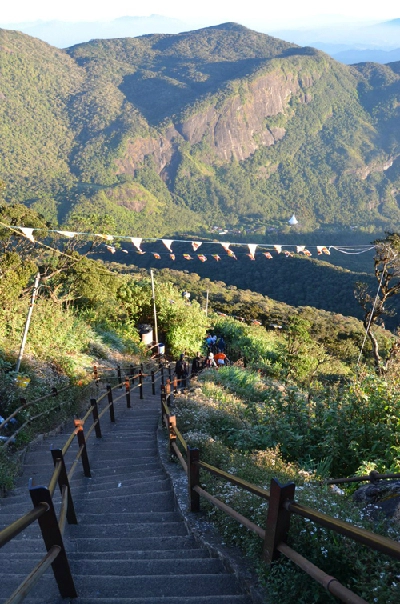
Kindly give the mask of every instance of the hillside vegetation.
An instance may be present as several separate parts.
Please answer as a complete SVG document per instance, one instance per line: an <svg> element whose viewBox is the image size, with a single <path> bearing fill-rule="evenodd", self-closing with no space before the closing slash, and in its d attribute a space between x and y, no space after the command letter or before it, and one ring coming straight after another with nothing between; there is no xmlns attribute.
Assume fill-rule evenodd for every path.
<svg viewBox="0 0 400 604"><path fill-rule="evenodd" d="M306 307L292 307L264 296L179 271L162 270L156 273L156 302L160 340L166 343L170 360L185 352L188 359L204 349L204 335L210 329L226 338L231 359L238 365L204 373L195 390L175 402L178 418L189 444L200 446L202 458L267 488L270 477L296 481L301 501L355 523L397 538L397 526L372 520L341 495L334 495L315 483L327 477L371 471L399 471L399 363L395 355L383 376L375 372L370 341L365 343L362 325L357 319ZM46 411L46 418L19 431L11 448L0 443L0 488L10 488L17 468L18 452L39 432L50 429L69 414L78 413L89 396L87 386L94 362L116 367L116 361L133 362L148 359L151 352L139 341L138 324L153 322L152 292L148 272L136 267L126 267L89 256L102 254L102 244L94 242L90 251L83 236L66 241L48 232L42 243L33 242L11 226L24 224L46 230L45 220L36 212L22 204L2 205L0 222L12 228L0 227L0 294L0 416L6 417L19 407L21 394L29 401L49 392L52 387L70 387L61 412L54 412L52 399L16 414L19 427L35 413ZM291 534L299 551L365 597L375 593L373 585L381 585L377 602L396 603L398 566L385 558L348 545L325 530L293 522ZM280 593L289 580L291 587L282 601L290 602L295 592L303 595L299 602L329 601L314 583L282 561L266 572L260 564L260 574L272 595ZM251 499L212 480L205 486L260 524L266 511ZM31 378L28 386L22 391L16 380L15 366L35 274L39 269L41 280L19 377ZM218 514L212 515L227 539L239 544L258 561L259 546L251 536ZM383 360L388 358L394 342L394 335L380 328L374 328ZM239 316L249 323L256 318L262 325L249 325L228 315ZM192 291L190 305L182 295L182 289ZM206 289L209 293L208 317L204 311ZM272 322L283 329L266 330Z"/></svg>
<svg viewBox="0 0 400 604"><path fill-rule="evenodd" d="M214 222L240 224L246 218L282 223L295 211L306 230L321 224L389 227L399 222L398 98L400 78L398 64L348 67L311 48L302 48L234 24L223 25L177 35L149 35L136 38L91 41L63 51L17 32L1 30L1 162L0 177L7 183L7 198L39 207L47 219L72 225L80 216L97 210L114 214L116 231L138 235L171 233L172 224L176 231L196 231Z"/></svg>

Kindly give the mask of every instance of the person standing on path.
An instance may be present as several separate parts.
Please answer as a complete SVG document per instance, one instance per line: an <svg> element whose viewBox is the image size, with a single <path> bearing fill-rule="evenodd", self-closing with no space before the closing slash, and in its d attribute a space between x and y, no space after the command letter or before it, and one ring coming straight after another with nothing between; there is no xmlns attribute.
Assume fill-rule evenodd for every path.
<svg viewBox="0 0 400 604"><path fill-rule="evenodd" d="M203 362L200 356L200 352L197 352L197 353L192 362L191 375L191 377L197 376L199 372L202 368L203 366Z"/></svg>
<svg viewBox="0 0 400 604"><path fill-rule="evenodd" d="M184 354L181 354L180 357L175 366L175 373L178 379L178 389L180 389L184 390L186 388L187 382L186 384L186 380L188 373L188 367L186 362L184 359Z"/></svg>
<svg viewBox="0 0 400 604"><path fill-rule="evenodd" d="M217 367L223 366L229 361L225 353L221 351L214 355L214 358L217 364Z"/></svg>

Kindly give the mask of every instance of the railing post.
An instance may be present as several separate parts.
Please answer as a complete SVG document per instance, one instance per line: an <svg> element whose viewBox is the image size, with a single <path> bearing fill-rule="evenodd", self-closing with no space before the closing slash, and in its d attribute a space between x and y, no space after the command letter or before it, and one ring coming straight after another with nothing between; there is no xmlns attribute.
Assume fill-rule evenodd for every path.
<svg viewBox="0 0 400 604"><path fill-rule="evenodd" d="M62 598L74 598L78 597L75 587L60 531L51 496L49 490L44 486L33 487L31 480L29 486L31 499L35 507L43 503L48 504L48 511L38 518L38 522L47 552L54 546L60 547L60 552L52 563L53 572Z"/></svg>
<svg viewBox="0 0 400 604"><path fill-rule="evenodd" d="M91 398L93 399L90 399L90 404L92 408L93 406L93 413L92 411L93 416L96 438L100 438L102 437L99 419L98 410L98 406L97 401L95 398Z"/></svg>
<svg viewBox="0 0 400 604"><path fill-rule="evenodd" d="M78 443L79 447L82 448L81 458L82 460L82 466L84 471L84 475L89 478L91 477L90 465L87 453L85 435L84 437L83 424L81 419L75 419L74 422L77 431Z"/></svg>
<svg viewBox="0 0 400 604"><path fill-rule="evenodd" d="M161 383L163 386L165 382L164 381L164 366L162 363L160 368L161 370Z"/></svg>
<svg viewBox="0 0 400 604"><path fill-rule="evenodd" d="M265 537L263 547L263 557L266 563L271 563L278 558L279 553L275 548L281 543L286 543L288 533L290 524L290 512L285 509L282 505L288 500L293 501L295 490L295 483L288 483L282 486L276 479L272 478L270 485L270 495L266 526Z"/></svg>
<svg viewBox="0 0 400 604"><path fill-rule="evenodd" d="M170 382L172 379L171 366L170 362L168 366L168 372Z"/></svg>
<svg viewBox="0 0 400 604"><path fill-rule="evenodd" d="M139 387L140 399L143 399L143 379L142 364L141 367L139 374Z"/></svg>
<svg viewBox="0 0 400 604"><path fill-rule="evenodd" d="M107 392L108 402L110 406L109 408L110 416L110 420L111 422L115 422L115 411L114 407L112 390L110 385L109 384L106 386Z"/></svg>
<svg viewBox="0 0 400 604"><path fill-rule="evenodd" d="M119 364L117 367L118 384L120 384L119 387L121 390L123 386L122 383L122 379L121 368Z"/></svg>
<svg viewBox="0 0 400 604"><path fill-rule="evenodd" d="M130 381L129 377L126 377L125 383L126 393L126 398L127 408L131 408L130 389Z"/></svg>
<svg viewBox="0 0 400 604"><path fill-rule="evenodd" d="M129 373L129 377L131 381L132 385L134 385L135 377L135 368L131 363Z"/></svg>
<svg viewBox="0 0 400 604"><path fill-rule="evenodd" d="M176 442L176 435L174 431L174 427L176 427L176 419L175 415L170 415L166 417L168 418L169 433L169 454L171 455L175 455L175 452L172 446L172 444Z"/></svg>
<svg viewBox="0 0 400 604"><path fill-rule="evenodd" d="M198 493L192 489L194 488L192 487L199 486L199 467L197 462L199 461L199 449L188 446L187 449L187 464L188 484L189 504L189 508L191 512L200 512L200 497Z"/></svg>
<svg viewBox="0 0 400 604"><path fill-rule="evenodd" d="M176 375L175 374L173 378L174 394L177 394L178 392L178 379Z"/></svg>
<svg viewBox="0 0 400 604"><path fill-rule="evenodd" d="M166 399L166 403L169 408L170 406L170 402L171 386L169 377L166 381L165 389Z"/></svg>
<svg viewBox="0 0 400 604"><path fill-rule="evenodd" d="M151 370L151 376L152 390L152 394L155 395L155 374L154 370Z"/></svg>
<svg viewBox="0 0 400 604"><path fill-rule="evenodd" d="M75 512L67 473L64 459L62 449L56 449L52 447L50 449L52 456L55 467L58 461L62 462L61 463L61 470L58 479L58 485L62 494L63 486L67 486L68 490L67 510L66 515L67 520L69 524L78 524Z"/></svg>

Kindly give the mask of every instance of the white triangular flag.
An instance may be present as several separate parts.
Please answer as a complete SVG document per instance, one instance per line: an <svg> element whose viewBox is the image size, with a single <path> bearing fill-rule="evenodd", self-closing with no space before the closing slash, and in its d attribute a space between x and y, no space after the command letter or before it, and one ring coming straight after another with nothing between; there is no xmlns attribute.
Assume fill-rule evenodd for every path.
<svg viewBox="0 0 400 604"><path fill-rule="evenodd" d="M250 253L250 257L254 259L255 255L256 247L257 249L257 244L248 244L249 251Z"/></svg>
<svg viewBox="0 0 400 604"><path fill-rule="evenodd" d="M134 245L140 252L142 251L141 248L142 238L138 238L132 237L131 240Z"/></svg>
<svg viewBox="0 0 400 604"><path fill-rule="evenodd" d="M202 242L194 242L193 240L192 244L193 250L196 251L197 251L197 250L202 244Z"/></svg>
<svg viewBox="0 0 400 604"><path fill-rule="evenodd" d="M228 251L230 247L230 243L225 242L221 242L221 244L225 251Z"/></svg>
<svg viewBox="0 0 400 604"><path fill-rule="evenodd" d="M31 242L35 242L35 240L33 236L33 232L34 230L33 228L21 227L16 227L20 229L24 236L30 240Z"/></svg>
<svg viewBox="0 0 400 604"><path fill-rule="evenodd" d="M297 253L300 253L304 251L305 249L305 245L300 245L302 246L296 246Z"/></svg>
<svg viewBox="0 0 400 604"><path fill-rule="evenodd" d="M169 251L171 253L172 253L171 244L172 246L173 240L163 239L162 240L163 243Z"/></svg>
<svg viewBox="0 0 400 604"><path fill-rule="evenodd" d="M282 245L275 245L273 246L275 250L275 252L276 250L279 255L282 251Z"/></svg>

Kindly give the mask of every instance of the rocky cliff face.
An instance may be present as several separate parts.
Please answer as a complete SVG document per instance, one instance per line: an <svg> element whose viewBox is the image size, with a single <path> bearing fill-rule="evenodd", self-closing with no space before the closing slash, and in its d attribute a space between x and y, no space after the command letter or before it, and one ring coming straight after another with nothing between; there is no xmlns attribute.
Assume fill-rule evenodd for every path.
<svg viewBox="0 0 400 604"><path fill-rule="evenodd" d="M218 159L224 162L233 158L240 161L248 158L261 146L270 146L285 136L285 129L280 127L267 128L265 124L266 118L284 113L292 96L300 94L301 102L310 102L311 94L301 92L301 84L309 86L313 83L310 78L305 82L300 82L297 76L292 73L285 74L279 70L261 76L253 80L242 84L240 91L230 96L221 107L211 105L182 122L177 123L167 129L164 136L143 138L128 141L124 157L117 162L119 173L133 173L147 155L152 155L160 173L166 169L173 158L177 145L181 141L186 141L193 145L206 139Z"/></svg>

